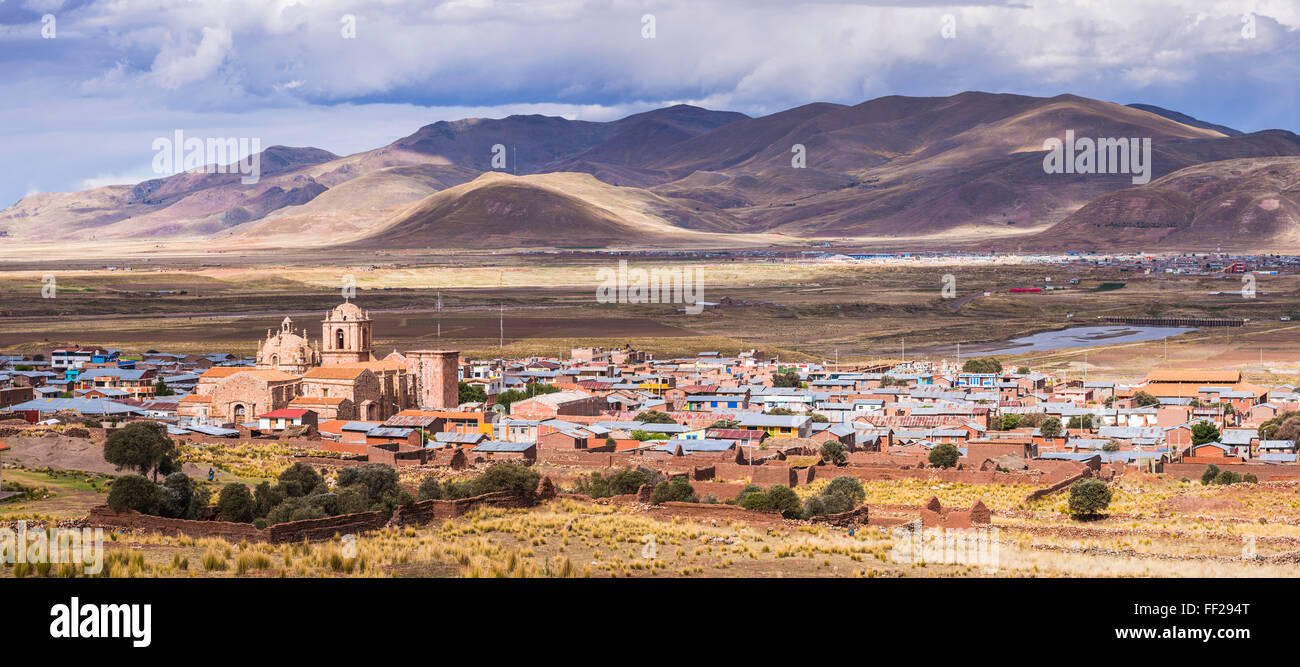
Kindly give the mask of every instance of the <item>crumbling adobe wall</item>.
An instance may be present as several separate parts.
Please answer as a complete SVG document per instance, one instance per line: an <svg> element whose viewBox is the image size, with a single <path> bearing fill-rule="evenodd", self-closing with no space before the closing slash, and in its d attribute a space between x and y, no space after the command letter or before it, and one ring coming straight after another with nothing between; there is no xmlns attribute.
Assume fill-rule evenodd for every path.
<svg viewBox="0 0 1300 667"><path fill-rule="evenodd" d="M932 497L920 511L920 518L924 527L959 528L970 528L976 525L985 525L991 523L992 513L979 499L970 508L963 510L943 508L936 497Z"/></svg>
<svg viewBox="0 0 1300 667"><path fill-rule="evenodd" d="M519 494L508 491L500 491L467 498L451 500L431 500L419 501L408 507L398 508L394 513L392 522L399 525L420 524L435 520L442 520L456 518L480 507L526 508L536 505L538 500L534 494Z"/></svg>
<svg viewBox="0 0 1300 667"><path fill-rule="evenodd" d="M697 521L741 521L761 525L780 525L783 519L778 511L749 510L736 506L721 504L667 502L656 506L649 511L650 515L664 515L684 518Z"/></svg>
<svg viewBox="0 0 1300 667"><path fill-rule="evenodd" d="M865 504L857 508L841 513L812 517L808 520L812 523L823 523L836 526L846 527L856 525L864 525L869 523L869 507Z"/></svg>
<svg viewBox="0 0 1300 667"><path fill-rule="evenodd" d="M706 482L692 482L692 486L695 490L697 496L701 498L709 494L713 494L719 501L724 501L738 497L741 490L746 486L742 484L735 484L723 482Z"/></svg>
<svg viewBox="0 0 1300 667"><path fill-rule="evenodd" d="M1084 467L1082 470L1071 476L1063 479L1047 486L1036 490L1026 496L1024 502L1028 503L1042 498L1062 490L1067 487L1080 480L1093 476L1090 468Z"/></svg>
<svg viewBox="0 0 1300 667"><path fill-rule="evenodd" d="M1028 484L1033 485L1043 483L1043 474L1018 472L1012 473L1005 473L992 470L965 470L930 468L895 468L848 466L841 467L822 465L816 467L815 478L830 479L841 476L852 476L864 481L919 480L925 481L934 480L949 482L972 484Z"/></svg>
<svg viewBox="0 0 1300 667"><path fill-rule="evenodd" d="M384 512L374 511L290 522L270 526L266 529L267 541L274 543L296 542L306 540L319 540L332 538L336 534L357 534L382 528L388 523L389 518Z"/></svg>
<svg viewBox="0 0 1300 667"><path fill-rule="evenodd" d="M765 488L776 485L782 485L790 487L796 486L799 482L797 472L786 463L770 463L753 467L749 465L751 482Z"/></svg>
<svg viewBox="0 0 1300 667"><path fill-rule="evenodd" d="M135 511L116 512L106 505L94 507L89 511L86 521L88 526L143 532L155 532L167 535L188 535L196 538L213 537L221 538L231 541L247 540L254 541L265 541L265 533L251 524L215 521L186 520L145 515Z"/></svg>

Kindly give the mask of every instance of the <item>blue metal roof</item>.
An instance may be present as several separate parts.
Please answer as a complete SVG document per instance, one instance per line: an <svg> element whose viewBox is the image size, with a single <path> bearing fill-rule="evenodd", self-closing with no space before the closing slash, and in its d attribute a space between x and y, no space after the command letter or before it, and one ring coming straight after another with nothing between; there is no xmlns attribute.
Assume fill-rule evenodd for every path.
<svg viewBox="0 0 1300 667"><path fill-rule="evenodd" d="M536 446L536 442L516 442L489 441L478 444L472 451L481 452L522 453Z"/></svg>
<svg viewBox="0 0 1300 667"><path fill-rule="evenodd" d="M70 410L80 412L84 414L143 414L142 410L136 407L104 399L66 398L38 398L33 400L10 406L6 409L12 411L21 411L34 410L44 412L52 412L60 410Z"/></svg>
<svg viewBox="0 0 1300 667"><path fill-rule="evenodd" d="M672 439L659 446L655 450L674 452L679 445L683 452L723 452L737 444L735 440L705 439Z"/></svg>

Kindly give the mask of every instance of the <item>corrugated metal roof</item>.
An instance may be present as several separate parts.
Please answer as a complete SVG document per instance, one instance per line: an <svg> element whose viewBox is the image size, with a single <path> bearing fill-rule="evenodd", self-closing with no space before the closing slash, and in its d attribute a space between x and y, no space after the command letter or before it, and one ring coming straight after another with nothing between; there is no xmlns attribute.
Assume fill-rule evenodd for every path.
<svg viewBox="0 0 1300 667"><path fill-rule="evenodd" d="M493 441L488 441L479 444L473 448L473 451L480 452L522 453L536 446L536 442L515 442Z"/></svg>

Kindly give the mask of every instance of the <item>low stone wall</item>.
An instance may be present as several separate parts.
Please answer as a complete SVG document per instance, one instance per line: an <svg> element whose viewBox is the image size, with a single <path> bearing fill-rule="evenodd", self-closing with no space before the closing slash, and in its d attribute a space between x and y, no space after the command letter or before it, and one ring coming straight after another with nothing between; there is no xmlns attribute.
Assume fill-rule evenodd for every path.
<svg viewBox="0 0 1300 667"><path fill-rule="evenodd" d="M399 525L422 524L432 521L456 518L480 507L524 508L536 505L539 500L531 494L526 495L509 492L495 492L464 499L446 500L430 500L420 501L408 507L396 509L392 521Z"/></svg>
<svg viewBox="0 0 1300 667"><path fill-rule="evenodd" d="M279 543L329 539L338 534L357 534L379 529L388 524L389 519L383 512L373 511L291 522L270 526L265 530L267 542Z"/></svg>
<svg viewBox="0 0 1300 667"><path fill-rule="evenodd" d="M1024 502L1028 503L1042 498L1062 490L1068 487L1078 481L1092 476L1092 470L1085 467L1083 470L1073 475L1043 488L1035 490L1026 496Z"/></svg>
<svg viewBox="0 0 1300 667"><path fill-rule="evenodd" d="M131 531L152 532L175 536L185 535L197 538L215 537L233 541L246 540L255 541L266 541L265 533L251 524L214 521L203 521L165 518L146 515L133 511L117 513L106 505L91 508L85 521L89 526Z"/></svg>
<svg viewBox="0 0 1300 667"><path fill-rule="evenodd" d="M708 494L712 494L720 501L724 501L736 498L739 496L740 491L744 489L746 485L721 482L692 482L692 486L695 490L698 497L702 498Z"/></svg>
<svg viewBox="0 0 1300 667"><path fill-rule="evenodd" d="M652 508L647 514L652 516L663 515L678 517L699 521L741 521L762 525L780 525L783 519L780 513L775 511L749 510L736 506L721 504L713 504L666 502Z"/></svg>
<svg viewBox="0 0 1300 667"><path fill-rule="evenodd" d="M811 517L809 521L815 524L826 524L843 527L859 525L864 525L869 523L869 507L865 504L857 508L842 513Z"/></svg>

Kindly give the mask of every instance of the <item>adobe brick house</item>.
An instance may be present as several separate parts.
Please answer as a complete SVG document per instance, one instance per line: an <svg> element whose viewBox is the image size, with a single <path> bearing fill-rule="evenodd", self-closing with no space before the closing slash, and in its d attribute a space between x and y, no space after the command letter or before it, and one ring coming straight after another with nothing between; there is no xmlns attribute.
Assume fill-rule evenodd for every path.
<svg viewBox="0 0 1300 667"><path fill-rule="evenodd" d="M601 410L607 409L607 402L601 397L592 395L579 391L564 391L555 393L536 396L531 398L513 402L510 407L510 414L514 417L531 420L542 420L568 416L592 416L599 415Z"/></svg>

